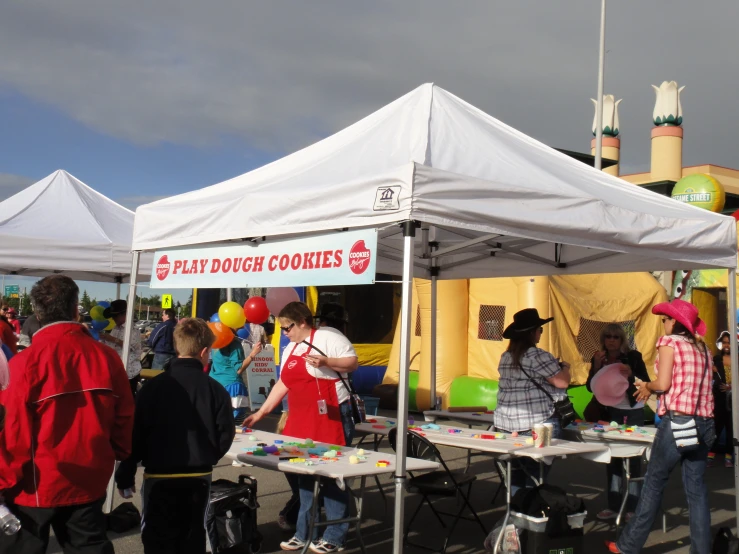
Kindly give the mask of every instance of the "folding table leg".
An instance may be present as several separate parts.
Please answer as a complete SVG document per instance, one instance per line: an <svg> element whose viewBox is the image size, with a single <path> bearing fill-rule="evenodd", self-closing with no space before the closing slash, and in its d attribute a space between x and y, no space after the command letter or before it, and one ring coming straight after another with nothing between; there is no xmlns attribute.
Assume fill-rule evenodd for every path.
<svg viewBox="0 0 739 554"><path fill-rule="evenodd" d="M493 554L497 554L503 538L510 517L511 509L511 460L506 460L506 511L501 530L496 540L495 545L493 550Z"/></svg>
<svg viewBox="0 0 739 554"><path fill-rule="evenodd" d="M307 539L303 548L300 554L305 554L308 550L313 539L313 533L315 526L316 519L320 504L319 500L320 486L320 477L316 475L314 483L313 500L310 516L310 520Z"/></svg>
<svg viewBox="0 0 739 554"><path fill-rule="evenodd" d="M366 550L361 533L361 528L363 504L363 497L365 492L366 484L366 476L362 476L361 481L359 493L358 497L355 497L356 511L357 511L356 532L361 551L366 554Z"/></svg>
<svg viewBox="0 0 739 554"><path fill-rule="evenodd" d="M622 458L623 466L622 501L615 521L617 532L620 534L621 521L624 514L628 497L629 487L631 480L629 458Z"/></svg>

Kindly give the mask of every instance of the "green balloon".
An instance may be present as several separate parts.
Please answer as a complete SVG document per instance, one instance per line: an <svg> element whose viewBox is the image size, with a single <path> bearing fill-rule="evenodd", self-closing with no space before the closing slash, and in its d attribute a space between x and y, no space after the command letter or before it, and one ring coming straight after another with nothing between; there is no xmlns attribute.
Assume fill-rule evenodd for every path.
<svg viewBox="0 0 739 554"><path fill-rule="evenodd" d="M104 308L99 305L95 305L90 311L90 316L91 316L93 320L101 321L105 321L106 319L103 314L104 314Z"/></svg>

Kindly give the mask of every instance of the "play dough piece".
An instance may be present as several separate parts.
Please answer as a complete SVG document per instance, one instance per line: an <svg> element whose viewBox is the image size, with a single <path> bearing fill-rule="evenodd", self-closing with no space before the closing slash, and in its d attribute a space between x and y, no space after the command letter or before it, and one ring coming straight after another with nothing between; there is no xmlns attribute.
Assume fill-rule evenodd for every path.
<svg viewBox="0 0 739 554"><path fill-rule="evenodd" d="M349 457L349 463L352 464L357 464L359 463L359 459L357 456L353 455Z"/></svg>
<svg viewBox="0 0 739 554"><path fill-rule="evenodd" d="M357 455L360 456L364 456L365 454L365 450L363 449L358 449L357 451Z"/></svg>
<svg viewBox="0 0 739 554"><path fill-rule="evenodd" d="M517 438L519 436L518 432L514 431L513 433L512 431L511 437L513 438Z"/></svg>
<svg viewBox="0 0 739 554"><path fill-rule="evenodd" d="M534 443L534 439L532 438L526 438L525 443L528 445L533 445Z"/></svg>
<svg viewBox="0 0 739 554"><path fill-rule="evenodd" d="M250 435L248 440L251 441L255 441L259 440L258 437L254 436L255 435Z"/></svg>

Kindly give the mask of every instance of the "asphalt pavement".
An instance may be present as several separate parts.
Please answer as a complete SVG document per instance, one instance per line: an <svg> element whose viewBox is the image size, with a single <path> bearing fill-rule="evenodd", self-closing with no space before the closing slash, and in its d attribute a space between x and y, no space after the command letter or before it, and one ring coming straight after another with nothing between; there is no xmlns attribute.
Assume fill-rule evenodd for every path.
<svg viewBox="0 0 739 554"><path fill-rule="evenodd" d="M584 499L588 513L585 526L584 553L606 552L603 542L616 536L613 524L595 521L595 514L606 507L606 470L604 465L574 457L556 461L550 474L550 483L560 486ZM230 459L223 459L214 470L214 479L224 478L234 481L243 473L254 476L258 482L258 498L260 505L258 516L259 528L264 537L263 553L281 552L279 543L293 535L277 527L277 516L291 494L283 474L252 467L233 467ZM667 533L663 533L660 520L656 521L644 550L644 554L689 553L690 540L686 499L683 491L680 469L676 468L671 478L663 503L667 517ZM394 485L389 475L379 480L387 494L386 506L373 480L369 480L365 503L365 517L362 527L362 535L369 554L392 553ZM483 456L475 456L470 469L477 477L472 489L471 502L489 531L505 515L503 492L492 503L499 481L492 460ZM724 467L722 459L720 464L707 470L706 479L708 485L713 536L721 526L733 527L735 500L733 470ZM484 537L477 524L461 520L451 539L448 553L482 553ZM410 540L440 547L447 532L425 505L414 524ZM116 552L120 554L144 554L138 529L121 535L110 533ZM442 455L451 468L463 470L466 462L466 450L442 447ZM350 529L345 553L361 553L354 529ZM421 500L417 495L409 495L406 502L406 520ZM257 427L273 432L277 422L277 417L267 417ZM453 510L457 506L452 498L439 501L442 509ZM62 552L53 537L48 551L53 554ZM137 491L140 487L143 472L140 467L137 477ZM140 494L133 499L137 507L141 508ZM407 547L404 552L423 552L417 548ZM385 440L380 450L391 451ZM115 506L123 501L116 493Z"/></svg>

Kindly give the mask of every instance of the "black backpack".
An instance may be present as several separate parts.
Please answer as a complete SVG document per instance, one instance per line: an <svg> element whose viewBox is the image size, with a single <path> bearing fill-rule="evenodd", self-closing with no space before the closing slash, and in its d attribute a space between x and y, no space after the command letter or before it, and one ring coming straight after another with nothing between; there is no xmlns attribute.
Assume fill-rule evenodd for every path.
<svg viewBox="0 0 739 554"><path fill-rule="evenodd" d="M262 543L262 537L257 528L257 511L259 507L257 500L257 483L253 476L240 475L237 483L224 479L220 479L212 482L211 487L209 507L206 520L206 527L213 554L253 554L260 550Z"/></svg>
<svg viewBox="0 0 739 554"><path fill-rule="evenodd" d="M719 530L714 540L712 551L712 554L739 554L739 538L734 537L730 529L726 527L719 528Z"/></svg>
<svg viewBox="0 0 739 554"><path fill-rule="evenodd" d="M123 502L105 516L107 529L116 533L123 533L129 530L140 526L141 518L140 512L132 502Z"/></svg>

